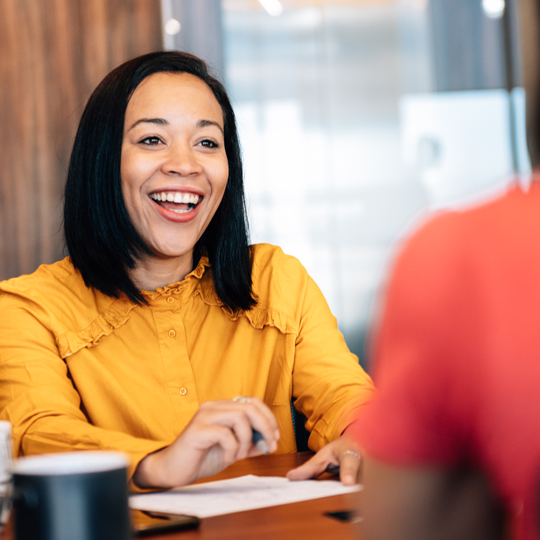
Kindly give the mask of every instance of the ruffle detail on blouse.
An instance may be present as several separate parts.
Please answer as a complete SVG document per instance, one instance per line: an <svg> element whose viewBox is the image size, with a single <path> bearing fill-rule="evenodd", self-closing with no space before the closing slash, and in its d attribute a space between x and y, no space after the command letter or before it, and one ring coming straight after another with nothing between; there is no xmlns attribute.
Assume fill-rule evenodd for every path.
<svg viewBox="0 0 540 540"><path fill-rule="evenodd" d="M126 300L115 300L103 313L99 314L89 326L82 330L77 332L69 331L57 336L56 341L61 357L65 358L74 354L84 348L90 348L99 344L102 338L109 335L116 329L123 325L129 318L130 313L137 305Z"/></svg>
<svg viewBox="0 0 540 540"><path fill-rule="evenodd" d="M291 322L291 318L283 312L276 309L257 306L246 312L241 310L236 313L232 313L229 307L222 306L222 311L232 320L236 320L241 316L246 317L254 328L261 329L265 326L272 326L277 328L282 334L298 334L298 328L296 324L292 325Z"/></svg>
<svg viewBox="0 0 540 540"><path fill-rule="evenodd" d="M90 348L99 344L102 338L109 335L128 321L131 311L138 306L126 299L118 299L113 301L109 307L101 313L84 329L76 332L68 331L57 336L56 341L60 354L64 358L74 354L84 348ZM200 282L209 264L208 257L202 255L196 268L185 277L182 281L165 286L154 291L143 291L144 296L151 300L161 296L174 295L181 295L190 296L195 288L199 287Z"/></svg>
<svg viewBox="0 0 540 540"><path fill-rule="evenodd" d="M198 285L204 274L207 267L211 267L208 258L209 257L202 255L196 267L193 271L186 275L182 281L173 283L166 286L157 288L156 291L142 291L143 295L148 299L153 300L160 296L173 294L176 295L184 293L186 290L188 297Z"/></svg>
<svg viewBox="0 0 540 540"><path fill-rule="evenodd" d="M199 284L193 295L199 294L203 302L212 306L219 306L224 314L232 321L236 321L241 317L246 317L252 326L257 329L261 329L265 326L271 326L277 328L282 334L298 334L298 326L295 320L285 312L274 308L263 306L259 304L248 311L240 310L233 311L231 308L223 304L216 294L210 272L199 282Z"/></svg>

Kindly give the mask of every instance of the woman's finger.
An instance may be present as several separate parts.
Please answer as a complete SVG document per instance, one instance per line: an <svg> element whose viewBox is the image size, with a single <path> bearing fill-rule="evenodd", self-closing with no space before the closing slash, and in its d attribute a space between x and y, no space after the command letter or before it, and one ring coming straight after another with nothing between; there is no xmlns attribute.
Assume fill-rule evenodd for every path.
<svg viewBox="0 0 540 540"><path fill-rule="evenodd" d="M257 430L263 437L266 442L270 452L274 452L277 448L277 442L279 438L279 432L277 428L277 422L274 421L270 422L266 414L263 414L260 407L254 403L245 404L244 413L246 414L253 429Z"/></svg>
<svg viewBox="0 0 540 540"><path fill-rule="evenodd" d="M290 480L303 480L315 478L324 472L329 464L337 464L337 460L333 460L330 452L326 451L329 445L327 445L305 463L287 473L287 478Z"/></svg>
<svg viewBox="0 0 540 540"><path fill-rule="evenodd" d="M250 402L266 419L271 429L275 430L276 439L279 440L279 429L276 417L271 410L263 401L256 397L252 397Z"/></svg>
<svg viewBox="0 0 540 540"><path fill-rule="evenodd" d="M345 485L354 485L357 481L361 463L361 454L355 450L350 449L343 452L340 461L340 480Z"/></svg>
<svg viewBox="0 0 540 540"><path fill-rule="evenodd" d="M191 443L198 449L204 452L213 449L217 446L221 447L222 453L213 451L211 455L203 455L203 462L206 458L208 462L205 468L209 468L213 470L221 470L223 467L233 463L237 460L240 444L237 438L229 428L215 425L217 426L210 426L196 434L191 434Z"/></svg>
<svg viewBox="0 0 540 540"><path fill-rule="evenodd" d="M277 448L277 441L279 438L279 432L277 422L274 415L270 410L262 401L257 398L244 398L250 401L240 401L228 400L225 405L225 408L239 413L245 416L251 427L262 435L266 442L270 452L274 452ZM218 407L224 402L215 402ZM251 432L250 438L253 436Z"/></svg>
<svg viewBox="0 0 540 540"><path fill-rule="evenodd" d="M235 432L241 447L241 457L246 457L252 445L253 429L259 431L267 443L270 451L274 452L277 448L276 428L277 422L271 412L262 402L237 402L230 400L222 400L224 401L208 402L202 404L197 414L192 421L192 424L201 423L226 426ZM270 413L270 421L267 413Z"/></svg>
<svg viewBox="0 0 540 540"><path fill-rule="evenodd" d="M268 446L270 451L274 451L272 448L272 442L275 441L277 446L277 442L280 437L279 429L276 417L266 404L256 397L239 397L232 400L235 404L240 404L247 413L250 414L250 419L254 428L262 434ZM263 418L267 422L261 425L261 421ZM258 415L258 419L253 414Z"/></svg>
<svg viewBox="0 0 540 540"><path fill-rule="evenodd" d="M228 419L230 423L228 426L234 434L238 442L238 448L236 458L237 460L246 458L253 445L252 439L253 435L252 427L248 416L242 411L238 414L235 410Z"/></svg>
<svg viewBox="0 0 540 540"><path fill-rule="evenodd" d="M309 460L301 466L288 472L287 477L291 480L299 480L313 478L323 473L329 465L339 465L340 469L340 479L344 485L352 485L356 483L361 461L361 455L355 448L354 443L345 435L342 436L328 444L318 452Z"/></svg>

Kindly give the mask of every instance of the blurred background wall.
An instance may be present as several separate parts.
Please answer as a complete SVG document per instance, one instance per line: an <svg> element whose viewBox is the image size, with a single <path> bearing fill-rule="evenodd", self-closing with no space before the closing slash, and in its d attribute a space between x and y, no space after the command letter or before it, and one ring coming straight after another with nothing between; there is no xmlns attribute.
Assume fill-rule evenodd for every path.
<svg viewBox="0 0 540 540"><path fill-rule="evenodd" d="M52 262L64 256L61 229L62 196L71 148L77 125L86 101L98 82L113 68L122 62L137 55L162 48L160 0L2 0L0 6L0 280L36 270L39 264Z"/></svg>
<svg viewBox="0 0 540 540"><path fill-rule="evenodd" d="M377 303L399 241L431 211L468 205L498 192L529 171L525 145L524 108L515 0L222 0L226 82L237 112L246 163L246 179L253 240L280 244L286 252L298 257L324 292L348 344L363 362Z"/></svg>
<svg viewBox="0 0 540 540"><path fill-rule="evenodd" d="M0 278L12 277L63 256L60 223L62 189L75 128L90 91L110 69L129 58L161 47L190 51L205 58L226 85L237 114L246 167L245 176L252 241L274 243L301 260L324 293L351 349L364 361L366 336L373 325L375 305L400 240L431 211L465 206L506 189L511 183L527 181L528 168L516 0L2 0L0 16L0 126Z"/></svg>

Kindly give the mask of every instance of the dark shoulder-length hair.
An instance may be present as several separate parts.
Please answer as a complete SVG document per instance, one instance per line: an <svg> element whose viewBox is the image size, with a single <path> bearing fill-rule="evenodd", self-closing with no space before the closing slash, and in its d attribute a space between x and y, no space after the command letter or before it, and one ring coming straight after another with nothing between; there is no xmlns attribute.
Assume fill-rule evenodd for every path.
<svg viewBox="0 0 540 540"><path fill-rule="evenodd" d="M189 73L204 81L212 91L223 111L225 148L229 167L229 177L223 198L213 218L195 247L195 253L200 254L203 248L208 255L216 293L222 302L234 310L239 309L248 310L256 304L252 288L252 264L244 197L242 161L234 112L223 85L211 75L205 62L189 53L173 51L150 53L126 62L107 75L90 97L80 121L71 156L65 191L64 218L64 231L67 248L73 264L80 272L86 285L94 288L109 296L118 298L123 294L137 304L147 303L129 276L129 270L135 268L140 257L151 253L131 222L123 198L121 180L121 151L126 108L134 91L144 79L157 72Z"/></svg>

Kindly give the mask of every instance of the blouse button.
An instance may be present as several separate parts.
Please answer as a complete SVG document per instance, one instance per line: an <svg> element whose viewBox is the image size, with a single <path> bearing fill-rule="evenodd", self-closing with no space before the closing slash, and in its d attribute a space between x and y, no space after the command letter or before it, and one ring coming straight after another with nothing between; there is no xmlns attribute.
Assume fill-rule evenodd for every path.
<svg viewBox="0 0 540 540"><path fill-rule="evenodd" d="M185 396L187 393L187 389L184 387L183 386L180 390L180 394L183 396Z"/></svg>
<svg viewBox="0 0 540 540"><path fill-rule="evenodd" d="M176 335L176 331L174 329L170 329L168 333L169 337L174 338Z"/></svg>
<svg viewBox="0 0 540 540"><path fill-rule="evenodd" d="M176 302L175 301L174 297L171 296L167 298L167 302L170 303Z"/></svg>

